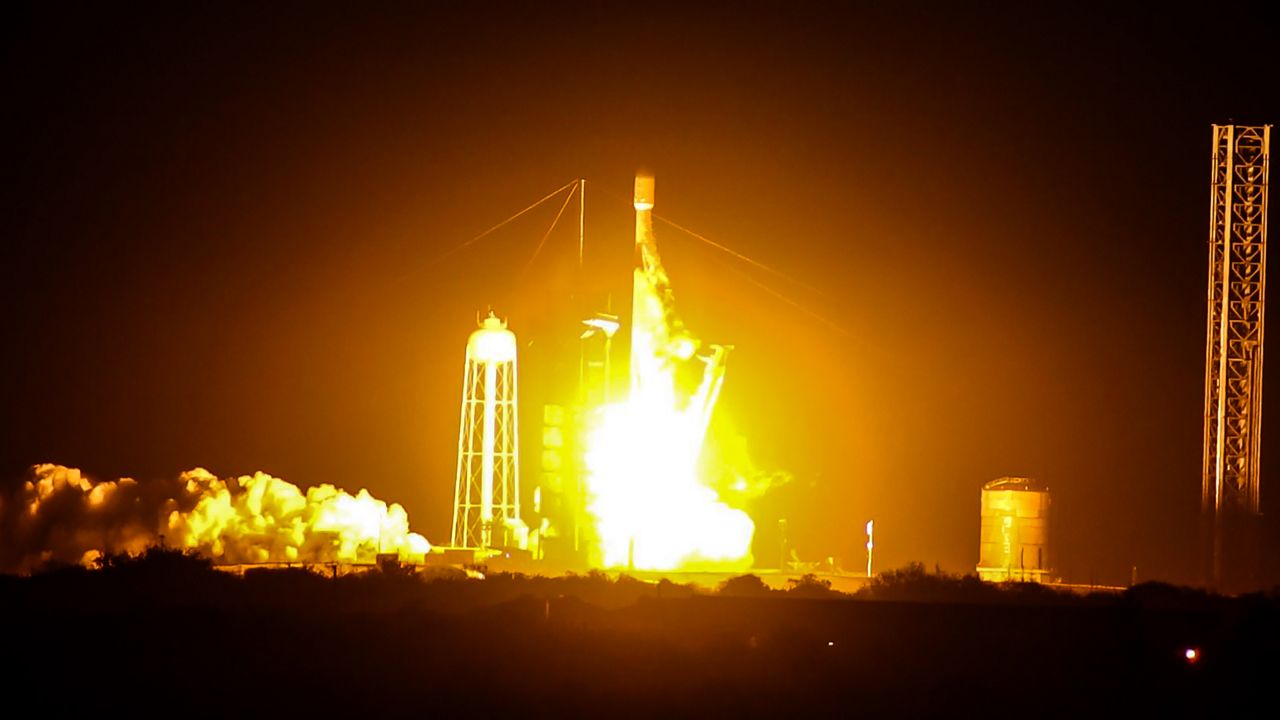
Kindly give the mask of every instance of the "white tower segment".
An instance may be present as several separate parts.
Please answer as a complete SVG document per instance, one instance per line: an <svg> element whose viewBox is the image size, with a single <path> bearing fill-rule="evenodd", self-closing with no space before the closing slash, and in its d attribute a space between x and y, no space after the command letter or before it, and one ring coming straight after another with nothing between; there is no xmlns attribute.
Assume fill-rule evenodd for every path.
<svg viewBox="0 0 1280 720"><path fill-rule="evenodd" d="M451 543L454 547L480 549L517 546L524 547L528 532L520 518L518 452L516 339L505 323L491 312L470 336L466 351Z"/></svg>

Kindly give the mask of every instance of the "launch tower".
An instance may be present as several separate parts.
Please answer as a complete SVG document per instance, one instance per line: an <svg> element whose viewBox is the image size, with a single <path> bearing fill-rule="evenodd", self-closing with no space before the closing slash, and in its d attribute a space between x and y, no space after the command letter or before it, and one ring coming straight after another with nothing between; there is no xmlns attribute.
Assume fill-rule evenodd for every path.
<svg viewBox="0 0 1280 720"><path fill-rule="evenodd" d="M1213 125L1205 397L1204 451L1202 497L1208 577L1212 587L1233 591L1256 589L1259 579L1259 470L1261 429L1267 197L1270 126Z"/></svg>

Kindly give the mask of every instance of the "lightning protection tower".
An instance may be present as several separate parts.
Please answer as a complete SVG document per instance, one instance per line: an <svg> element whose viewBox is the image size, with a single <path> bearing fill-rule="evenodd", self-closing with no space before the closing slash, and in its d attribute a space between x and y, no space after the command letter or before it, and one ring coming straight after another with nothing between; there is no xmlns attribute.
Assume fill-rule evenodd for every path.
<svg viewBox="0 0 1280 720"><path fill-rule="evenodd" d="M518 442L516 337L491 311L470 336L466 350L451 542L454 547L482 550L497 547L524 547L527 541L527 529L521 519L518 467Z"/></svg>
<svg viewBox="0 0 1280 720"><path fill-rule="evenodd" d="M1255 589L1259 580L1259 465L1262 397L1267 198L1270 126L1213 125L1205 397L1204 452L1202 498L1208 575L1211 586L1230 591Z"/></svg>

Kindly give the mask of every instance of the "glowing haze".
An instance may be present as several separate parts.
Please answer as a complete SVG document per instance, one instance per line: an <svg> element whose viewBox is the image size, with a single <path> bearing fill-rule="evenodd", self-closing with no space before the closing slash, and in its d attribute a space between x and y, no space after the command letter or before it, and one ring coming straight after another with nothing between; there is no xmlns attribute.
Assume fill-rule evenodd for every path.
<svg viewBox="0 0 1280 720"><path fill-rule="evenodd" d="M400 505L375 499L364 489L353 495L326 483L304 490L286 481L261 472L223 480L200 468L189 470L172 480L141 483L129 478L95 482L76 469L53 464L35 465L32 478L0 504L0 570L25 572L50 562L90 564L104 553L137 553L161 541L170 546L198 551L220 562L372 562L378 553L394 553L419 560L431 547L423 536L409 531L408 515Z"/></svg>
<svg viewBox="0 0 1280 720"><path fill-rule="evenodd" d="M633 277L631 388L627 401L602 408L598 424L588 437L586 451L588 510L594 521L599 544L594 563L654 570L685 569L741 570L750 566L754 524L746 513L725 503L711 481L699 472L705 437L724 376L725 349L714 345L700 354L700 344L685 328L675 312L673 292L654 243L652 226L653 178L642 176L636 179L636 239L638 264Z"/></svg>

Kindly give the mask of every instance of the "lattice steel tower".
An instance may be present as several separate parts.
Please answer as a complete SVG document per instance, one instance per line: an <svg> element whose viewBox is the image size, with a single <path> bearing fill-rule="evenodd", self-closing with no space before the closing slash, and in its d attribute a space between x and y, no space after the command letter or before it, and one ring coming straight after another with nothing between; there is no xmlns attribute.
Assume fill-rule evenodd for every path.
<svg viewBox="0 0 1280 720"><path fill-rule="evenodd" d="M1256 589L1259 579L1259 471L1262 399L1267 200L1270 126L1213 125L1205 397L1204 455L1202 497L1208 577L1212 586L1231 591Z"/></svg>
<svg viewBox="0 0 1280 720"><path fill-rule="evenodd" d="M459 548L486 549L500 547L524 547L527 541L527 528L521 520L518 462L516 339L505 323L490 312L468 339L465 363L451 545Z"/></svg>

